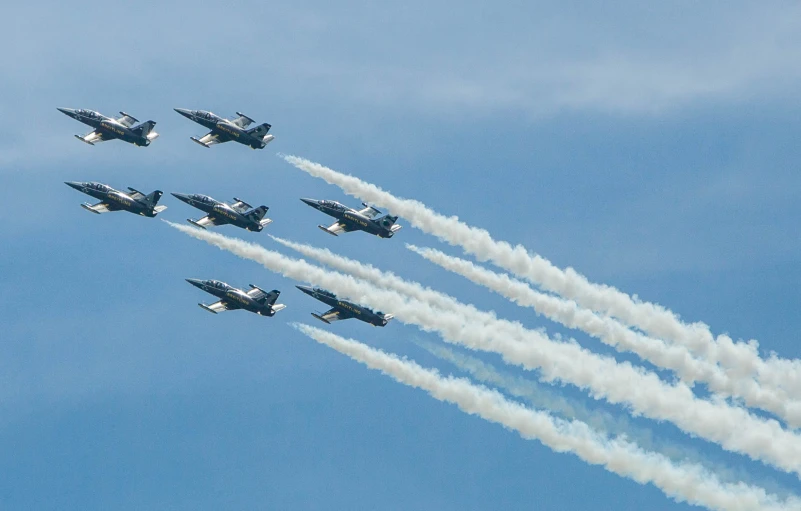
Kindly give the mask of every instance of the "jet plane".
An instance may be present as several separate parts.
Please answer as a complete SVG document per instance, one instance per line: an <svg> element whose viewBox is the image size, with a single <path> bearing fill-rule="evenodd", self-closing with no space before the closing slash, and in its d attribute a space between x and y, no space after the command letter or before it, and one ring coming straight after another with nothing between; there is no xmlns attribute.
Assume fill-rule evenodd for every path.
<svg viewBox="0 0 801 511"><path fill-rule="evenodd" d="M210 132L199 139L195 137L189 137L195 142L207 148L213 145L230 141L235 141L255 149L262 149L276 137L267 134L271 126L268 122L247 130L248 125L256 121L239 112L236 113L238 117L234 119L225 119L211 112L200 110L192 110L175 108L176 112L211 130Z"/></svg>
<svg viewBox="0 0 801 511"><path fill-rule="evenodd" d="M125 112L120 112L121 117L115 118L107 117L95 111L83 109L59 108L59 111L79 121L92 127L93 131L83 136L75 135L78 139L91 145L108 140L117 139L140 146L147 146L160 135L152 130L157 122L150 120L134 126L139 121Z"/></svg>
<svg viewBox="0 0 801 511"><path fill-rule="evenodd" d="M92 205L85 203L80 205L89 211L99 214L111 211L123 210L146 217L154 217L168 207L157 204L163 193L159 189L147 195L128 187L129 192L122 192L98 182L64 182L69 186L90 196L100 199L99 203Z"/></svg>
<svg viewBox="0 0 801 511"><path fill-rule="evenodd" d="M373 325L383 327L394 317L392 314L385 314L381 312L375 312L368 308L353 303L338 299L334 294L329 291L323 289L304 286L295 286L301 291L332 307L331 309L322 314L312 313L312 316L324 322L329 324L335 321L343 320L351 318L355 318Z"/></svg>
<svg viewBox="0 0 801 511"><path fill-rule="evenodd" d="M208 226L231 224L250 231L259 232L266 226L273 221L264 217L269 208L263 205L255 208L238 198L234 198L234 203L230 205L224 202L218 201L206 195L196 194L189 195L177 193L171 193L178 199L207 213L204 217L198 220L187 219L191 224L204 229Z"/></svg>
<svg viewBox="0 0 801 511"><path fill-rule="evenodd" d="M269 293L251 284L251 289L247 291L240 290L220 281L214 280L185 279L191 284L221 299L210 305L199 303L200 307L214 314L227 310L243 309L264 316L272 316L277 312L284 309L286 305L275 303L281 291L273 290Z"/></svg>
<svg viewBox="0 0 801 511"><path fill-rule="evenodd" d="M389 215L377 218L382 213L377 209L363 202L364 209L356 210L345 206L336 201L301 198L300 200L310 206L338 220L329 227L318 225L320 229L335 236L341 233L361 230L383 238L391 238L402 226L394 224L398 217Z"/></svg>

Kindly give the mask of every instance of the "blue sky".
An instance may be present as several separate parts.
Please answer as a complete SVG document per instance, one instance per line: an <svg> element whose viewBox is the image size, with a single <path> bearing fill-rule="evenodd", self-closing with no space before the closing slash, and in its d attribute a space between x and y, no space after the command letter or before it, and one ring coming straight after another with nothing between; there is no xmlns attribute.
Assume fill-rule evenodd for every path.
<svg viewBox="0 0 801 511"><path fill-rule="evenodd" d="M162 222L125 214L91 215L78 206L85 198L62 181L99 180L117 188L208 194L220 199L240 198L270 207L270 234L326 247L433 286L508 318L568 336L608 354L595 340L560 328L421 260L403 248L405 242L457 252L408 226L390 241L357 234L332 238L315 228L326 217L299 202L299 196L358 202L289 166L274 153L297 154L360 177L488 230L497 238L522 243L561 266L573 266L594 281L614 285L737 338L758 339L763 350L799 358L795 319L801 306L798 150L801 10L790 2L644 5L632 1L597 8L576 2L436 3L294 2L289 5L246 1L206 8L190 2L141 2L135 5L18 4L4 7L0 143L1 209L0 383L0 509L531 509L683 509L655 489L624 480L399 385L305 338L286 323L309 320L319 305L292 287L297 284L174 231ZM206 151L188 139L205 131L171 110L175 107L208 109L225 116L240 111L271 125L277 140L261 152L226 143ZM141 120L154 119L161 137L146 149L112 141L91 148L71 137L88 129L56 111L57 106L128 112ZM213 316L195 306L208 297L182 281L189 276L279 289L288 308L272 319L236 312ZM330 330L450 371L409 340L432 337L396 322L383 329L344 321ZM684 439L673 427L636 420L664 435L798 493L798 481L701 441ZM164 218L180 222L198 212L166 195ZM220 232L273 246L268 236L221 227ZM592 401L569 387L566 395Z"/></svg>

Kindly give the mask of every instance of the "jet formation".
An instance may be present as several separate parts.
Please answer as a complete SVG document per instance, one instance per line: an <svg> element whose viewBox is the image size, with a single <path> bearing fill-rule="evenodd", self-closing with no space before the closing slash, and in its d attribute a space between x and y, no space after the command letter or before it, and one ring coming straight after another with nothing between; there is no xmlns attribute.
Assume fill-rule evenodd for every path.
<svg viewBox="0 0 801 511"><path fill-rule="evenodd" d="M255 149L263 149L275 136L267 134L272 125L265 123L250 129L246 128L255 121L249 117L239 112L235 113L238 117L229 120L221 117L211 112L200 110L189 110L175 107L175 111L187 118L211 130L201 138L189 137L195 142L207 148L213 145L230 141L235 141Z"/></svg>
<svg viewBox="0 0 801 511"><path fill-rule="evenodd" d="M172 193L174 197L206 213L202 218L186 220L200 229L229 224L253 232L260 232L273 221L265 216L269 208L264 205L254 208L243 200L234 197L233 204L217 200L207 195ZM212 130L201 138L189 137L195 142L206 147L233 140L254 149L262 149L275 138L269 132L271 125L266 123L247 129L256 121L237 111L236 118L226 119L207 111L175 108L176 112ZM83 136L75 135L78 139L91 145L107 140L118 139L139 146L147 146L159 136L153 129L156 123L152 120L136 125L139 121L125 112L120 112L120 117L111 118L92 110L64 108L57 108L63 113L93 128L91 132ZM363 202L364 209L353 209L335 201L300 198L304 203L336 219L335 223L329 226L317 225L320 229L335 236L344 232L361 231L383 238L391 238L402 226L395 224L398 217L387 214ZM99 214L114 211L127 211L138 215L153 218L168 207L157 204L164 193L158 189L147 195L130 187L124 192L98 182L66 181L67 185L100 201L96 204L82 203L83 209ZM249 290L245 291L216 280L203 280L190 278L186 281L219 299L210 305L198 304L204 309L215 314L227 310L243 309L269 318L287 306L275 303L280 293L277 289L267 292L251 284ZM375 326L384 326L395 316L340 299L329 291L316 287L296 286L300 291L330 306L331 310L311 315L326 323L353 318Z"/></svg>
<svg viewBox="0 0 801 511"><path fill-rule="evenodd" d="M277 312L287 307L282 304L274 304L280 294L279 290L273 290L269 293L250 283L251 290L245 291L233 287L226 283L215 280L203 280L190 278L186 281L200 289L221 299L209 305L201 303L197 304L203 309L216 314L223 311L230 310L243 309L264 316L272 316Z"/></svg>
<svg viewBox="0 0 801 511"><path fill-rule="evenodd" d="M295 286L300 290L306 294L332 307L332 308L323 314L312 313L312 316L328 324L336 321L354 318L373 325L383 327L394 317L392 314L385 314L381 312L375 312L371 309L357 304L339 299L334 293L320 288L316 288L305 286Z"/></svg>
<svg viewBox="0 0 801 511"><path fill-rule="evenodd" d="M176 193L171 194L178 199L208 214L199 220L186 219L195 226L205 229L209 226L215 226L229 224L258 233L266 226L273 221L264 217L269 208L263 205L255 208L238 198L234 198L235 203L231 204L216 200L206 195L196 194L191 195Z"/></svg>
<svg viewBox="0 0 801 511"><path fill-rule="evenodd" d="M128 187L129 193L122 192L102 183L94 182L64 182L69 186L90 196L100 199L99 203L92 205L86 203L80 204L84 209L98 214L122 210L143 216L152 217L165 210L167 206L157 204L162 195L162 191L158 190L146 195L132 188Z"/></svg>
<svg viewBox="0 0 801 511"><path fill-rule="evenodd" d="M111 118L92 110L64 108L58 107L59 111L79 121L92 127L93 131L83 136L75 135L79 140L91 145L108 140L117 139L143 147L148 145L159 136L153 129L156 123L150 120L135 126L138 120L126 113L121 111L121 116L117 118Z"/></svg>
<svg viewBox="0 0 801 511"><path fill-rule="evenodd" d="M337 201L300 198L302 202L336 219L335 223L328 227L317 225L320 229L335 236L345 232L360 230L384 238L391 238L402 226L394 224L398 217L387 214L379 218L381 211L363 202L364 209L358 210L347 207Z"/></svg>

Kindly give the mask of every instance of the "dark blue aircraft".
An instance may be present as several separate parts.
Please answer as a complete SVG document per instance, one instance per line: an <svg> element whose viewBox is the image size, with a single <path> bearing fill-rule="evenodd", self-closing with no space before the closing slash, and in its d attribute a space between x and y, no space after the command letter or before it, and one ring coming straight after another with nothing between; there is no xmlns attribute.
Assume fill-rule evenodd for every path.
<svg viewBox="0 0 801 511"><path fill-rule="evenodd" d="M277 312L287 307L282 304L274 304L281 291L273 290L269 293L251 284L251 289L247 292L233 287L223 282L215 280L185 279L191 284L221 299L211 305L197 304L202 308L215 314L226 310L243 309L264 316L272 316Z"/></svg>
<svg viewBox="0 0 801 511"><path fill-rule="evenodd" d="M147 195L129 187L129 192L125 193L98 182L64 182L69 186L102 201L93 205L86 203L80 205L91 212L99 214L111 211L123 210L146 217L154 217L168 207L156 205L163 194L159 189Z"/></svg>
<svg viewBox="0 0 801 511"><path fill-rule="evenodd" d="M211 112L200 110L192 110L175 108L176 112L211 130L209 133L200 138L189 137L195 142L207 148L213 145L230 141L235 141L255 149L262 149L275 138L267 133L271 127L267 122L250 129L246 129L255 120L237 111L237 118L230 120L221 117Z"/></svg>
<svg viewBox="0 0 801 511"><path fill-rule="evenodd" d="M173 196L186 203L207 213L204 217L198 220L187 219L191 224L204 229L208 226L213 226L229 224L255 232L259 232L266 226L273 221L264 217L269 208L263 205L255 208L238 198L234 198L234 203L230 205L224 202L218 201L206 195L196 194L189 195L177 193L172 193Z"/></svg>
<svg viewBox="0 0 801 511"><path fill-rule="evenodd" d="M295 286L301 291L332 307L331 309L322 314L311 313L314 317L326 323L330 323L351 318L355 318L375 326L384 327L394 316L391 314L385 314L381 312L376 312L366 307L339 299L331 292L323 289L304 286Z"/></svg>
<svg viewBox="0 0 801 511"><path fill-rule="evenodd" d="M335 236L341 233L359 230L384 238L391 238L402 226L394 224L398 217L389 215L377 218L382 213L377 209L364 203L365 209L357 210L347 207L336 201L301 198L302 202L338 220L329 227L318 225L320 229Z"/></svg>
<svg viewBox="0 0 801 511"><path fill-rule="evenodd" d="M108 140L117 139L140 146L147 146L160 135L152 130L157 122L150 120L135 126L138 120L124 112L120 112L121 118L110 118L92 110L63 108L58 107L59 111L79 121L92 127L93 131L83 136L75 135L78 139L91 145Z"/></svg>

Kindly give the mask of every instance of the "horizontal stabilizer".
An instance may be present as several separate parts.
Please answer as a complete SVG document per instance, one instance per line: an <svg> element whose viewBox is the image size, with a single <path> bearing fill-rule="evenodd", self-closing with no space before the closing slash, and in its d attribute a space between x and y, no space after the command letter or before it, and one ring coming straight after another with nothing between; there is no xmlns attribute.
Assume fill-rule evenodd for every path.
<svg viewBox="0 0 801 511"><path fill-rule="evenodd" d="M92 205L91 205L87 203L82 203L81 206L82 207L87 210L97 214L100 214L100 212L93 208Z"/></svg>
<svg viewBox="0 0 801 511"><path fill-rule="evenodd" d="M202 303L199 303L198 305L205 310L214 314L217 314L217 312L212 309L208 306Z"/></svg>
<svg viewBox="0 0 801 511"><path fill-rule="evenodd" d="M191 139L191 140L203 146L204 147L208 148L211 146L204 143L197 138L193 136L189 138Z"/></svg>
<svg viewBox="0 0 801 511"><path fill-rule="evenodd" d="M187 219L188 222L199 228L206 230L206 227L198 223L194 220L190 219Z"/></svg>
<svg viewBox="0 0 801 511"><path fill-rule="evenodd" d="M79 135L76 134L75 137L76 138L90 145L94 145L95 144L87 140L83 137Z"/></svg>
<svg viewBox="0 0 801 511"><path fill-rule="evenodd" d="M282 310L286 308L286 305L282 304L275 304L271 306L272 310L274 313Z"/></svg>
<svg viewBox="0 0 801 511"><path fill-rule="evenodd" d="M332 324L327 320L322 317L322 316L315 313L311 313L312 316L328 324Z"/></svg>
<svg viewBox="0 0 801 511"><path fill-rule="evenodd" d="M318 225L318 228L334 236L338 236L338 235L330 230L326 227L321 225Z"/></svg>
<svg viewBox="0 0 801 511"><path fill-rule="evenodd" d="M395 232L399 231L402 227L401 225L395 224L390 229L390 231Z"/></svg>
<svg viewBox="0 0 801 511"><path fill-rule="evenodd" d="M268 218L260 221L259 224L263 227L264 227L273 222L273 220Z"/></svg>
<svg viewBox="0 0 801 511"><path fill-rule="evenodd" d="M166 207L168 206L160 205L158 206L156 206L153 208L156 213L160 213L168 208Z"/></svg>

